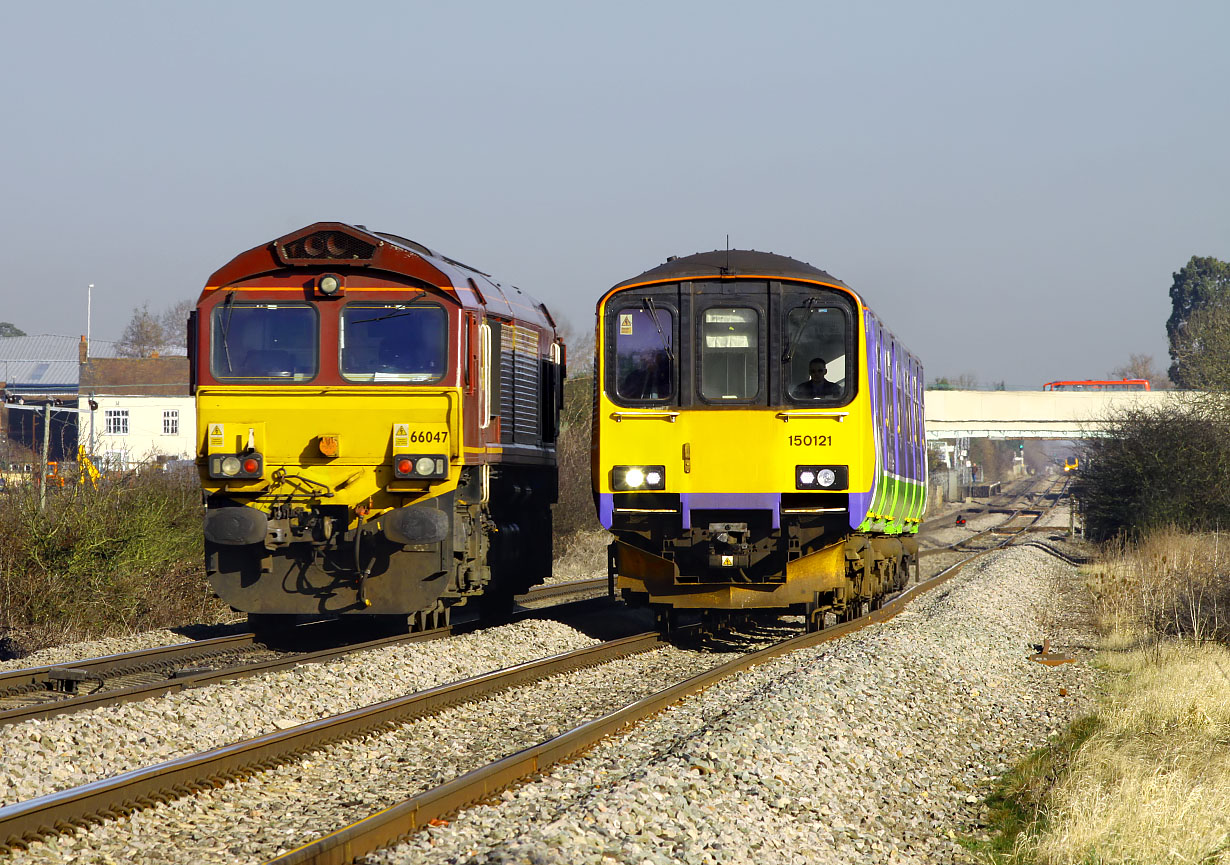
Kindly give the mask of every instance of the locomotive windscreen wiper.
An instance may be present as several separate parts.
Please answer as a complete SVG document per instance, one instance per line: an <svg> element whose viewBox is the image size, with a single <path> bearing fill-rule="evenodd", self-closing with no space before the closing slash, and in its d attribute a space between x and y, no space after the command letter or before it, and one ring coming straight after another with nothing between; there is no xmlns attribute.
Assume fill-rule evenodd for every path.
<svg viewBox="0 0 1230 865"><path fill-rule="evenodd" d="M224 354L228 373L233 373L233 369L231 359L229 352L229 342L228 338L230 322L234 307L233 303L235 291L231 290L227 295L223 304L226 310L226 314L221 328L222 344Z"/></svg>
<svg viewBox="0 0 1230 865"><path fill-rule="evenodd" d="M413 310L403 309L396 312L392 312L372 318L355 320L353 324L374 322L407 315L411 314ZM427 295L427 291L420 291L420 293L407 301L407 304L412 303Z"/></svg>
<svg viewBox="0 0 1230 865"><path fill-rule="evenodd" d="M663 347L670 362L672 367L674 367L675 361L671 347L660 325L653 299L649 297L645 297L642 301L642 309L649 313L662 342Z"/></svg>

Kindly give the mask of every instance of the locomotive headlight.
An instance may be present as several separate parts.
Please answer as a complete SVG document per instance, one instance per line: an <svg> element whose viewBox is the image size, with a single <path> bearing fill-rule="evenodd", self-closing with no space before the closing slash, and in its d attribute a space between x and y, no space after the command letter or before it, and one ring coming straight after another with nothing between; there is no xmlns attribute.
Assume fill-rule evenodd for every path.
<svg viewBox="0 0 1230 865"><path fill-rule="evenodd" d="M222 460L220 468L223 475L230 476L234 476L240 473L242 469L242 465L237 456L228 456Z"/></svg>
<svg viewBox="0 0 1230 865"><path fill-rule="evenodd" d="M449 464L447 456L432 454L395 454L392 461L393 475L395 479L434 480L442 480L448 477Z"/></svg>
<svg viewBox="0 0 1230 865"><path fill-rule="evenodd" d="M611 479L613 491L624 491L661 490L665 488L665 467L660 465L648 466L635 466L613 466Z"/></svg>
<svg viewBox="0 0 1230 865"><path fill-rule="evenodd" d="M340 286L340 281L336 276L330 275L325 275L319 281L319 289L322 294L328 295L332 295L336 293Z"/></svg>
<svg viewBox="0 0 1230 865"><path fill-rule="evenodd" d="M844 490L848 488L848 467L836 465L824 466L809 465L795 467L796 489L803 490Z"/></svg>

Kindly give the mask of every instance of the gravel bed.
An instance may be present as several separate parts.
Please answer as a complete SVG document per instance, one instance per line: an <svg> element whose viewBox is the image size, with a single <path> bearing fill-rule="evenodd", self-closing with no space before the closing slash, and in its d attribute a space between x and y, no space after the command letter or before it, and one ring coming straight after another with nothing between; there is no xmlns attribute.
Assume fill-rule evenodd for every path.
<svg viewBox="0 0 1230 865"><path fill-rule="evenodd" d="M139 812L124 820L32 845L29 851L12 854L11 863L87 861L149 863L262 862L318 834L323 827L339 827L513 752L550 738L589 718L604 714L728 659L733 655L668 647L514 690L376 735L330 747L298 762L260 773L245 781Z"/></svg>
<svg viewBox="0 0 1230 865"><path fill-rule="evenodd" d="M4 671L67 663L170 645L193 642L193 638L168 630L154 630L118 637L86 642L69 643L40 650L16 659L0 662L0 670Z"/></svg>
<svg viewBox="0 0 1230 865"><path fill-rule="evenodd" d="M532 620L436 642L403 644L346 656L337 660L204 687L147 700L0 727L0 805L6 805L263 734L529 660L537 659L601 642L558 622Z"/></svg>
<svg viewBox="0 0 1230 865"><path fill-rule="evenodd" d="M1082 663L1051 668L1026 660L1045 636L1056 650L1091 656L1086 600L1074 568L1035 548L1019 548L986 557L885 625L766 665L709 689L537 781L505 794L501 803L471 809L370 860L382 863L609 863L965 862L969 856L952 840L955 832L977 831L986 784L1087 708L1099 675Z"/></svg>

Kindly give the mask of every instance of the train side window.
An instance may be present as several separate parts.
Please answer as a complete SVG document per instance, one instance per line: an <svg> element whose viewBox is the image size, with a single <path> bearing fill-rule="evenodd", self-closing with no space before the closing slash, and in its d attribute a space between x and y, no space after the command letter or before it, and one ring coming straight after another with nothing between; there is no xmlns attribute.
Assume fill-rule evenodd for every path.
<svg viewBox="0 0 1230 865"><path fill-rule="evenodd" d="M846 400L851 379L847 371L848 321L844 310L838 307L806 305L788 311L787 320L787 349L785 353L783 375L787 383L789 398L794 401L810 403L821 401L828 403L839 403Z"/></svg>
<svg viewBox="0 0 1230 865"><path fill-rule="evenodd" d="M611 324L615 349L614 380L614 391L620 399L632 401L655 401L671 399L674 395L674 315L671 310L655 305L648 309L623 309L616 312Z"/></svg>
<svg viewBox="0 0 1230 865"><path fill-rule="evenodd" d="M716 307L705 310L702 315L699 352L700 358L700 395L708 401L748 400L755 398L759 392L759 315L756 309L744 307Z"/></svg>

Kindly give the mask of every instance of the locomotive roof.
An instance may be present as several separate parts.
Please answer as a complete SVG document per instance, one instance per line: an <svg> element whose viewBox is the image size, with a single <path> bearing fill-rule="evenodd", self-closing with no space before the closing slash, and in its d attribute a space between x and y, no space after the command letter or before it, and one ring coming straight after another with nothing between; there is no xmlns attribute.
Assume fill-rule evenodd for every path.
<svg viewBox="0 0 1230 865"><path fill-rule="evenodd" d="M732 249L698 253L686 256L669 258L666 262L637 276L618 283L615 288L647 282L710 277L769 276L813 280L848 288L843 282L830 274L803 261L769 252Z"/></svg>
<svg viewBox="0 0 1230 865"><path fill-rule="evenodd" d="M499 283L488 274L439 253L422 244L395 234L373 231L364 226L332 222L318 222L240 254L210 276L202 296L231 283L281 271L293 267L360 272L384 271L411 277L435 286L456 297L463 306L485 308L488 312L554 329L555 323L545 305L517 287ZM314 235L341 237L343 250L334 257L308 258L302 241Z"/></svg>

